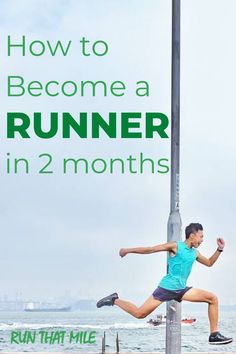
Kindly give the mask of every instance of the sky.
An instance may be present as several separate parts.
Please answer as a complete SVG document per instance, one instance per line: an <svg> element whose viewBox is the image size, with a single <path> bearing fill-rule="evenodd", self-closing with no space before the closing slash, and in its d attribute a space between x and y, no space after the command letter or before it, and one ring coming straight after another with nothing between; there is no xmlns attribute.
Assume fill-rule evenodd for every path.
<svg viewBox="0 0 236 354"><path fill-rule="evenodd" d="M100 139L80 140L74 135L67 141L60 136L47 140L38 139L30 127L31 139L16 138L11 140L6 138L6 112L19 111L31 115L35 112L43 112L44 127L48 127L50 112L69 112L75 116L82 112L99 112L105 116L109 112L143 112L162 112L170 118L171 44L171 0L122 1L61 1L2 1L0 2L1 62L0 82L1 116L0 126L1 236L1 249L0 266L3 271L0 296L7 294L12 298L20 292L24 299L50 299L66 293L77 299L84 298L96 299L117 290L120 296L140 303L146 299L155 288L166 270L166 254L132 255L120 259L118 252L121 247L148 246L166 242L169 210L170 174L153 174L147 169L144 174L74 174L62 175L61 166L63 157L82 157L92 160L98 157L105 159L117 157L125 159L130 155L137 156L142 152L147 157L157 160L170 155L170 139L109 139L103 135ZM235 61L236 54L234 37L236 28L234 17L236 5L234 0L182 1L181 16L181 147L180 208L183 227L191 222L201 222L204 227L205 239L200 252L209 257L215 250L217 236L226 240L226 249L212 269L196 264L189 279L189 284L215 292L223 304L235 304L236 288L233 284L234 250L236 243L234 235L234 216L236 212L235 122L234 113ZM109 85L118 79L127 85L124 97L102 96L100 92L96 97L76 95L72 97L59 96L54 98L43 95L39 97L7 97L7 79L8 75L24 77L26 84L36 79L44 85L50 80L64 81L103 80ZM67 57L45 55L38 57L31 56L28 49L24 58L17 49L7 58L7 35L17 42L26 36L26 48L35 40L72 42L72 48ZM91 41L104 40L109 48L107 55L83 57L80 52L79 42L83 36ZM30 161L30 174L6 174L7 152L13 157L24 157ZM42 161L37 156L47 152L53 156L52 166L54 174L40 176L37 172ZM136 82L145 80L150 84L150 97L138 97L134 94ZM224 278L224 286L218 281Z"/></svg>

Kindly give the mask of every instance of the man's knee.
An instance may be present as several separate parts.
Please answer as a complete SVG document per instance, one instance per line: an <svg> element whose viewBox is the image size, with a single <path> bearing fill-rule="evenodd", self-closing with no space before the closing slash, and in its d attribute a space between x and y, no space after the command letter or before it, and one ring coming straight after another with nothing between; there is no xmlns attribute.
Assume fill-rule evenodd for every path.
<svg viewBox="0 0 236 354"><path fill-rule="evenodd" d="M147 315L148 314L143 311L138 309L135 314L135 317L138 319L142 319L146 317Z"/></svg>
<svg viewBox="0 0 236 354"><path fill-rule="evenodd" d="M209 301L207 301L211 304L217 304L218 303L218 299L216 295L212 293L211 293L209 297Z"/></svg>

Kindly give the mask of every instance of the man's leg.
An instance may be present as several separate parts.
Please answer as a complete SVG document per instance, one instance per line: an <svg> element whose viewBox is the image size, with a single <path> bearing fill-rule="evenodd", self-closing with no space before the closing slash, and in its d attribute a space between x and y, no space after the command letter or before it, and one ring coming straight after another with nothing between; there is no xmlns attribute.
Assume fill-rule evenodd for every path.
<svg viewBox="0 0 236 354"><path fill-rule="evenodd" d="M182 298L182 300L193 302L204 302L208 303L208 314L210 325L210 329L211 333L219 331L218 330L218 301L216 296L212 293L204 290L192 288L186 292Z"/></svg>
<svg viewBox="0 0 236 354"><path fill-rule="evenodd" d="M212 293L204 290L196 289L193 288L189 290L183 295L182 300L184 300L194 302L204 302L208 303L208 313L210 324L210 329L211 333L209 337L209 344L219 345L224 344L228 344L232 342L234 338L228 338L224 336L219 332L218 331L218 301L216 296Z"/></svg>
<svg viewBox="0 0 236 354"><path fill-rule="evenodd" d="M118 299L114 300L114 305L118 306L126 312L139 319L144 318L156 309L162 302L156 299L155 299L152 294L144 303L142 306L138 307L132 303L124 300Z"/></svg>

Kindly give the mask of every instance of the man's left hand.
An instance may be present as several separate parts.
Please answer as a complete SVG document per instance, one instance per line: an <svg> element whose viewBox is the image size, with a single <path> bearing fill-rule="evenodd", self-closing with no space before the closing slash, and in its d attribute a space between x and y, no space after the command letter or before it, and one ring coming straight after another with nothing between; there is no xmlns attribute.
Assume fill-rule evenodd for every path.
<svg viewBox="0 0 236 354"><path fill-rule="evenodd" d="M219 248L219 249L223 250L225 246L225 241L221 238L217 238L217 244Z"/></svg>

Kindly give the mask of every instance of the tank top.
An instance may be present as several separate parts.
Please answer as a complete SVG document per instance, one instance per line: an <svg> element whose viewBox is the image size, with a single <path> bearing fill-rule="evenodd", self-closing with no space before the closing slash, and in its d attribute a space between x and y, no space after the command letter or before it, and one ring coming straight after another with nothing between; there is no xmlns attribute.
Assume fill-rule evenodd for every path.
<svg viewBox="0 0 236 354"><path fill-rule="evenodd" d="M159 285L161 287L168 290L172 290L185 289L187 280L192 268L192 266L197 257L197 250L194 248L189 248L185 242L179 241L177 243L177 251L174 257L168 257L168 271L167 275L163 277Z"/></svg>

